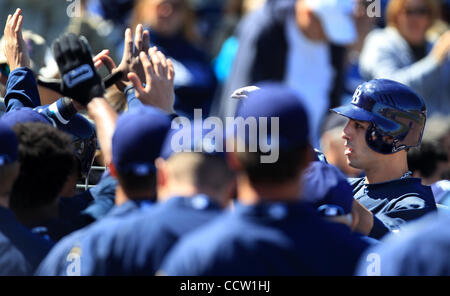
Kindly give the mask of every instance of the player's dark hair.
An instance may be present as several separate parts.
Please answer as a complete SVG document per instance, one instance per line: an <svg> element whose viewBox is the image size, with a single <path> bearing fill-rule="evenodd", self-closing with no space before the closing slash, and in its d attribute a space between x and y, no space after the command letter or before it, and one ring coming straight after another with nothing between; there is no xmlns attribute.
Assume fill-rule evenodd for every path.
<svg viewBox="0 0 450 296"><path fill-rule="evenodd" d="M285 183L294 180L299 174L302 167L305 167L308 161L308 154L311 150L310 145L306 145L287 150L280 150L278 160L273 163L261 163L261 156L266 155L270 155L270 153L256 152L235 152L245 172L248 176L251 182L257 184L266 183L276 184Z"/></svg>
<svg viewBox="0 0 450 296"><path fill-rule="evenodd" d="M19 142L19 160L21 164L19 176L15 182L11 193L10 206L12 210L31 209L51 204L58 196L69 175L73 171L74 161L74 155L70 136L49 125L42 123L23 123L18 124L13 127Z"/></svg>
<svg viewBox="0 0 450 296"><path fill-rule="evenodd" d="M422 142L421 146L417 148L412 148L408 153L407 157L409 170L413 172L415 171L419 171L421 175L425 178L431 177L435 172L438 166L439 162L448 162L448 157L446 151L441 146L436 143L430 142Z"/></svg>
<svg viewBox="0 0 450 296"><path fill-rule="evenodd" d="M122 173L118 173L118 180L123 189L127 191L146 191L150 190L156 193L156 172L151 172L150 174L143 176L137 176L131 173L129 174Z"/></svg>

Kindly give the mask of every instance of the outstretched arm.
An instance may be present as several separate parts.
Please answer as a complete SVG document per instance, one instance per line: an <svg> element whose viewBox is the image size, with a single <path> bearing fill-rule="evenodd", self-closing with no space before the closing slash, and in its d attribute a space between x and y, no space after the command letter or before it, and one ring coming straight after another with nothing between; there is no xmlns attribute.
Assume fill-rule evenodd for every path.
<svg viewBox="0 0 450 296"><path fill-rule="evenodd" d="M105 163L107 166L111 163L112 157L112 138L115 130L117 118L118 116L114 109L110 106L108 102L102 98L94 98L88 103L87 108L89 116L94 120L96 128L97 133L97 137L102 151L104 156Z"/></svg>
<svg viewBox="0 0 450 296"><path fill-rule="evenodd" d="M30 60L26 44L23 38L22 34L22 30L23 16L21 15L22 11L19 7L14 14L8 16L4 31L4 52L9 66L11 71L21 67L30 67Z"/></svg>
<svg viewBox="0 0 450 296"><path fill-rule="evenodd" d="M145 72L145 88L142 84L141 78L134 72L129 73L128 77L131 81L135 89L136 97L144 104L157 107L169 114L174 114L174 77L175 73L173 64L171 60L166 58L162 52L158 51L156 47L153 47L148 51L149 57L143 52L141 52L139 57Z"/></svg>
<svg viewBox="0 0 450 296"><path fill-rule="evenodd" d="M6 87L5 103L7 107L8 112L14 109L26 106L32 108L40 105L40 99L36 83L33 72L29 69L30 65L30 61L26 44L22 36L22 26L23 18L21 9L19 7L13 15L9 15L4 30L4 48L0 49L3 50L10 68L11 72L9 75Z"/></svg>

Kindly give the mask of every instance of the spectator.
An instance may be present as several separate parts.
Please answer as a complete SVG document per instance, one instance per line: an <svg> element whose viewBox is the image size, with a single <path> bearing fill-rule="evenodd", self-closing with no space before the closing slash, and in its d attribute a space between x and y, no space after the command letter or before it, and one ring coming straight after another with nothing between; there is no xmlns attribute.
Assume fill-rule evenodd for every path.
<svg viewBox="0 0 450 296"><path fill-rule="evenodd" d="M266 0L228 0L225 6L224 15L220 24L216 30L215 36L212 42L212 52L215 57L213 61L214 69L218 81L222 84L229 78L235 56L238 50L239 42L235 35L233 34L242 17L251 12L261 7Z"/></svg>
<svg viewBox="0 0 450 296"><path fill-rule="evenodd" d="M447 153L448 158L450 159L450 114L443 116L434 116L428 119L424 132L423 139L425 141L438 143Z"/></svg>
<svg viewBox="0 0 450 296"><path fill-rule="evenodd" d="M388 26L384 29L373 30L367 37L360 58L360 68L363 78L367 80L378 78L385 78L400 82L410 87L425 99L427 107L428 117L440 113L445 115L450 113L450 79L450 62L449 58L450 46L450 31L445 32L439 40L434 43L426 39L426 33L439 16L440 12L436 1L428 0L391 0L387 7L387 22Z"/></svg>
<svg viewBox="0 0 450 296"><path fill-rule="evenodd" d="M365 81L360 72L359 67L359 59L364 42L367 36L375 27L377 22L384 18L384 13L379 17L369 16L368 11L370 11L369 6L370 5L377 2L361 0L356 0L355 17L355 25L357 32L357 39L355 43L349 46L346 59L344 83L344 92L342 97L339 102L343 104L351 100L354 91L359 85ZM381 7L385 4L388 0L382 0Z"/></svg>
<svg viewBox="0 0 450 296"><path fill-rule="evenodd" d="M436 182L442 179L442 176L445 171L449 169L448 157L445 150L439 145L437 143L423 142L419 148L414 148L408 151L408 166L413 173L413 176L421 178L424 185L431 185Z"/></svg>
<svg viewBox="0 0 450 296"><path fill-rule="evenodd" d="M237 102L228 99L232 92L239 88L266 80L283 82L297 91L300 97L304 99L310 120L312 143L314 147L319 147L319 126L331 103L331 93L341 87L334 87L335 81L339 81L343 65L345 49L342 48L356 40L356 32L352 17L353 1L291 0L285 1L268 1L259 9L245 17L239 26L236 33L239 43L239 47L230 76L214 109L221 116L233 116L236 108ZM334 49L330 49L330 44L334 44Z"/></svg>
<svg viewBox="0 0 450 296"><path fill-rule="evenodd" d="M449 160L446 152L443 147L437 143L429 142L423 142L419 148L414 148L408 151L408 166L413 173L413 176L422 179L422 184L431 186L436 203L440 203L449 192L449 181L445 180L444 173L450 170Z"/></svg>
<svg viewBox="0 0 450 296"><path fill-rule="evenodd" d="M80 0L79 16L71 18L65 32L73 33L78 36L85 36L89 42L92 52L99 52L106 48L109 50L109 55L115 59L117 56L115 43L120 39L121 39L124 28L124 24L118 28L113 27L113 24L110 24L98 15L87 12L86 0ZM119 3L109 3L109 7L112 9L117 9L121 8ZM121 14L126 15L123 10ZM128 4L131 6L132 2Z"/></svg>
<svg viewBox="0 0 450 296"><path fill-rule="evenodd" d="M175 105L175 110L178 114L193 118L193 109L198 108L202 109L203 114L209 114L211 102L214 95L217 83L207 55L203 50L198 47L198 39L194 26L195 20L187 0L138 0L134 8L132 23L133 27L140 23L150 28L150 38L151 44L157 46L164 54L172 59L174 63L175 71L177 74L174 81L176 98Z"/></svg>

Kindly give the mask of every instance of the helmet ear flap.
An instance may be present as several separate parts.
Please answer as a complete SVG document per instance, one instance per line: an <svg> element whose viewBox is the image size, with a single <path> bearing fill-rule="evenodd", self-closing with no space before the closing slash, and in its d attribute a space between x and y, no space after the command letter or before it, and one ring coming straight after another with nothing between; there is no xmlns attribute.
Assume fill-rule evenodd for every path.
<svg viewBox="0 0 450 296"><path fill-rule="evenodd" d="M371 122L369 126L366 131L366 135L365 136L367 145L376 152L383 154L391 154L403 149L396 149L395 147L396 141L393 137L389 136L383 135L374 123Z"/></svg>

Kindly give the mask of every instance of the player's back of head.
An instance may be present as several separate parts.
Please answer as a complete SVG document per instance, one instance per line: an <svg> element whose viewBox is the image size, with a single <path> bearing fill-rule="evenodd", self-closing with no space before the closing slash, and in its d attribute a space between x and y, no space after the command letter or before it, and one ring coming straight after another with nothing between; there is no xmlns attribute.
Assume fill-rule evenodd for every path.
<svg viewBox="0 0 450 296"><path fill-rule="evenodd" d="M13 128L17 136L19 144L19 159L21 164L20 173L13 187L10 203L11 208L16 209L30 209L47 205L55 201L65 182L69 174L72 172L75 160L71 143L71 138L66 134L47 124L34 122L17 124Z"/></svg>
<svg viewBox="0 0 450 296"><path fill-rule="evenodd" d="M255 123L257 132L252 133L250 128L240 133L238 128L234 136L237 148L235 153L245 173L253 183L268 184L276 184L289 182L299 177L302 169L308 165L312 153L309 140L309 127L306 111L296 93L287 87L277 83L262 84L260 89L250 93L247 99L243 100L237 111L236 118L241 118L245 121ZM238 148L243 144L246 152L239 152ZM252 143L259 143L252 153ZM270 150L264 147L270 143Z"/></svg>

